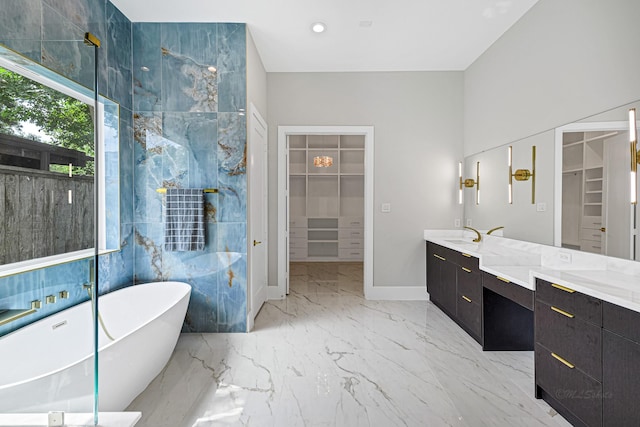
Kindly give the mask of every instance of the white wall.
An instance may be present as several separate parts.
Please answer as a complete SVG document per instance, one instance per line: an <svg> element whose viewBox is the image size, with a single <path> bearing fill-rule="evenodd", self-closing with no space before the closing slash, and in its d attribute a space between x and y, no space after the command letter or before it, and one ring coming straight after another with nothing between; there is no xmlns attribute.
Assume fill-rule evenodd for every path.
<svg viewBox="0 0 640 427"><path fill-rule="evenodd" d="M374 286L425 286L425 252L422 230L426 228L453 228L454 218L461 218L462 210L456 199L457 162L462 159L463 93L463 72L404 72L388 73L372 72L368 73L268 73L267 78L268 83L269 137L269 194L277 195L277 126L282 125L369 125L375 127L374 238ZM277 209L275 197L270 197L269 214L269 283L276 286L277 246L275 237L277 230ZM392 213L380 213L380 203L392 203Z"/></svg>
<svg viewBox="0 0 640 427"><path fill-rule="evenodd" d="M254 104L264 119L266 120L267 116L267 74L248 27L247 25L246 38L247 53L246 57L247 77L247 110L250 103Z"/></svg>
<svg viewBox="0 0 640 427"><path fill-rule="evenodd" d="M507 143L632 101L640 98L640 20L640 0L541 0L464 72L464 112L465 156Z"/></svg>

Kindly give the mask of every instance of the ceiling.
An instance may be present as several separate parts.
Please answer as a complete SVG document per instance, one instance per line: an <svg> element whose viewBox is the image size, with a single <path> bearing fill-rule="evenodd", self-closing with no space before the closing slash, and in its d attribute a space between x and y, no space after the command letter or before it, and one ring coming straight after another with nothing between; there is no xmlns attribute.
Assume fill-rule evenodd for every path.
<svg viewBox="0 0 640 427"><path fill-rule="evenodd" d="M539 0L263 0L111 0L132 22L245 22L249 27L267 72L386 71L464 70ZM317 21L325 23L328 29L322 34L313 33L310 26Z"/></svg>

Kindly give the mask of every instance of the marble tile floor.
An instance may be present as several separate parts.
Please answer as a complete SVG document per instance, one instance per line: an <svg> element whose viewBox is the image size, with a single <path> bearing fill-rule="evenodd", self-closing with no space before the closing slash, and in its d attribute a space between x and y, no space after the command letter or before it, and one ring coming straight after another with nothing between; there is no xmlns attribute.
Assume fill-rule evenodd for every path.
<svg viewBox="0 0 640 427"><path fill-rule="evenodd" d="M291 265L290 294L284 301L268 301L257 316L254 332L247 334L183 334L170 361L164 370L127 409L144 413L138 427L266 426L468 426L570 426L567 422L544 402L533 397L533 352L482 352L480 346L437 308L428 302L368 301L363 298L362 263L297 263Z"/></svg>

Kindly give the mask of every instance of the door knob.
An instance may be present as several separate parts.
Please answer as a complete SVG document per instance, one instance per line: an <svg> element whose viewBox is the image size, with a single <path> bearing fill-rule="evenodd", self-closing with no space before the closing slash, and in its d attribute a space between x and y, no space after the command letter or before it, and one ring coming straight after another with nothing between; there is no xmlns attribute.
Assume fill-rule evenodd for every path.
<svg viewBox="0 0 640 427"><path fill-rule="evenodd" d="M602 232L606 232L606 228L604 227L603 227L599 230Z"/></svg>
<svg viewBox="0 0 640 427"><path fill-rule="evenodd" d="M253 240L253 246L255 246L262 243L261 241Z"/></svg>

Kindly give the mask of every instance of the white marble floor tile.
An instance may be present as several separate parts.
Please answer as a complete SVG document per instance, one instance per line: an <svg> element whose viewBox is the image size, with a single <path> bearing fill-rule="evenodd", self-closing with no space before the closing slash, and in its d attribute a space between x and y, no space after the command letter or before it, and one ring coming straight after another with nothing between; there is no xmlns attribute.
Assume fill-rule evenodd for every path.
<svg viewBox="0 0 640 427"><path fill-rule="evenodd" d="M143 412L140 427L269 426L437 426L568 426L565 420L542 401L533 398L533 352L482 352L480 346L437 308L428 302L367 301L363 298L362 263L299 263L291 267L291 293L284 301L267 301L256 320L254 331L248 334L183 334L167 367L127 409Z"/></svg>

